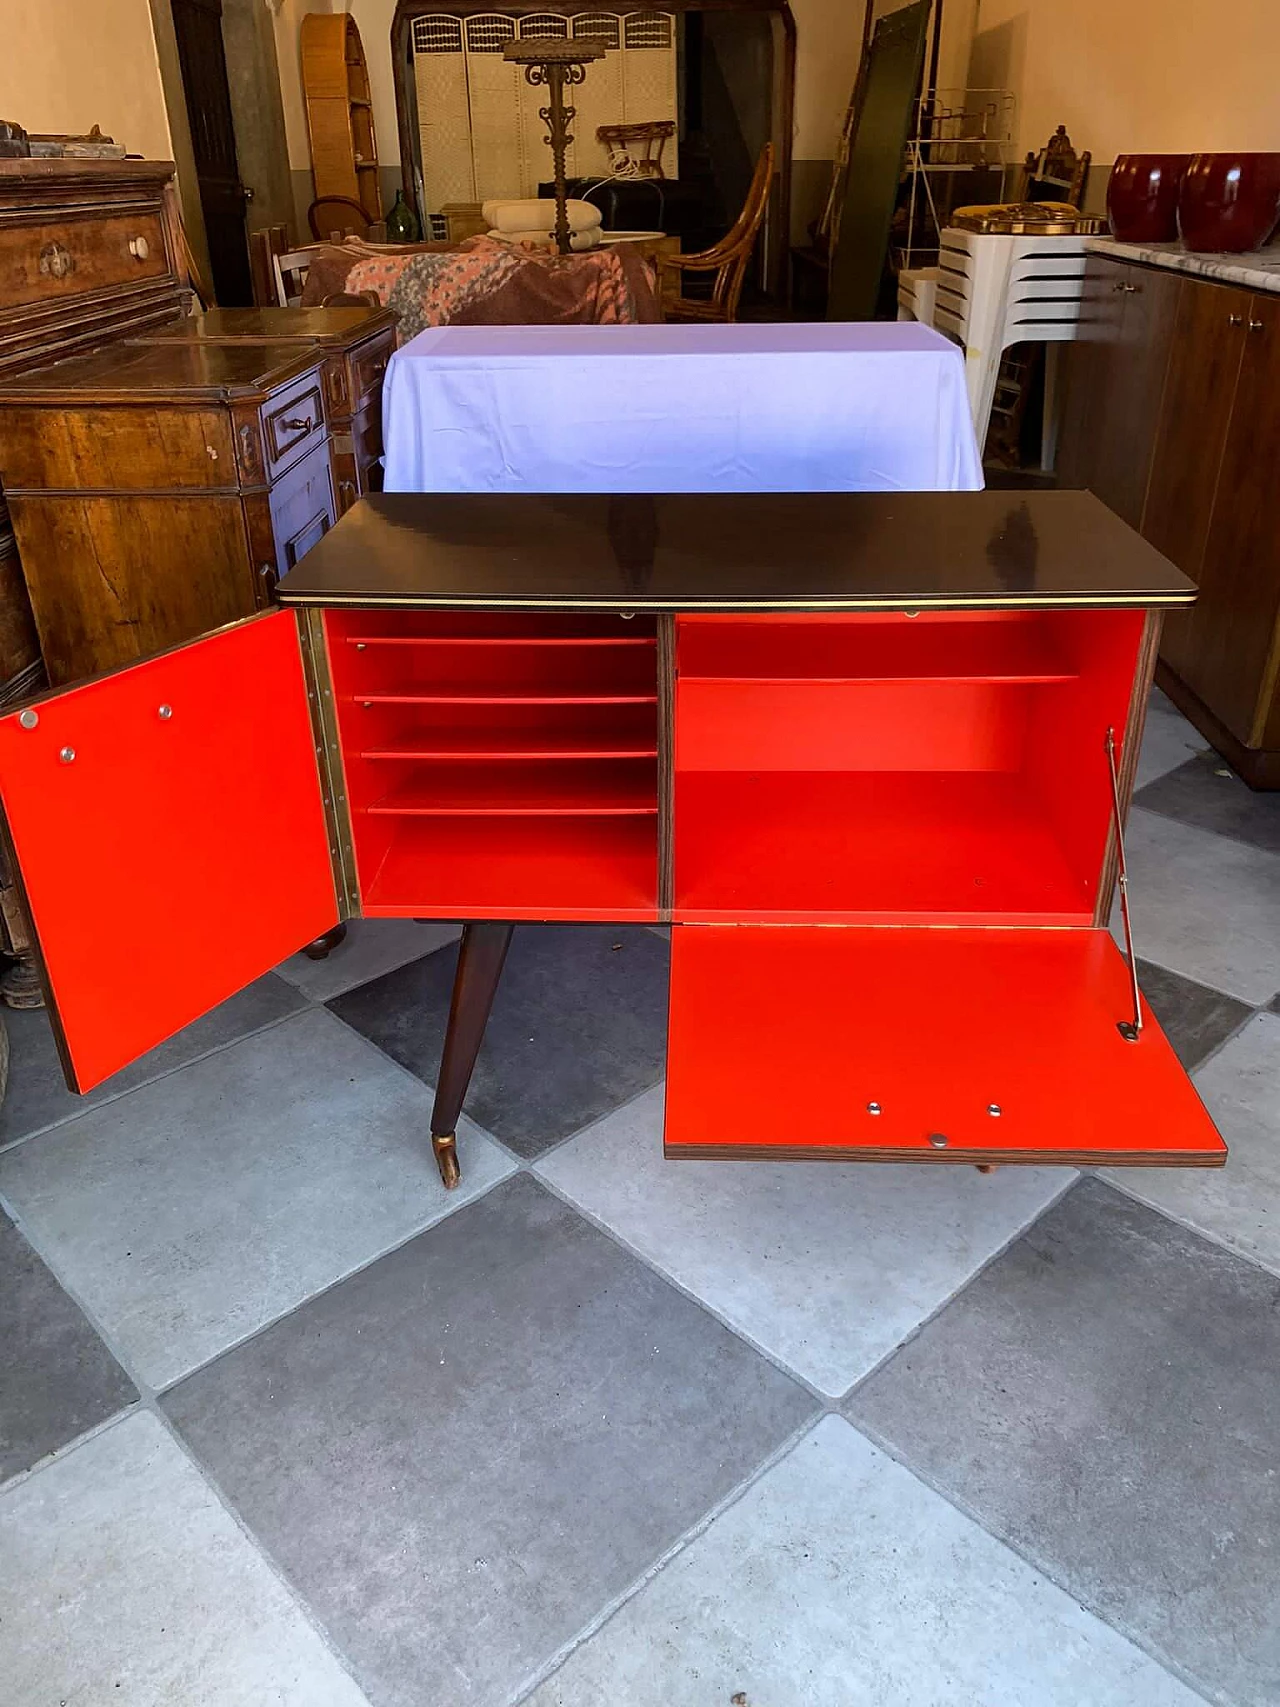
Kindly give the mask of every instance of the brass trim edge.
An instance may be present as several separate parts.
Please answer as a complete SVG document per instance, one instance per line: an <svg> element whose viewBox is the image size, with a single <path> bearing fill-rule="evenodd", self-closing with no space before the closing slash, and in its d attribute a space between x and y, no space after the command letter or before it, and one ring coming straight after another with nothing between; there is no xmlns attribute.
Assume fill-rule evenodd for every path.
<svg viewBox="0 0 1280 1707"><path fill-rule="evenodd" d="M309 608L297 614L318 773L325 812L336 895L341 920L362 916L355 864L352 828L342 765L323 616L319 609Z"/></svg>
<svg viewBox="0 0 1280 1707"><path fill-rule="evenodd" d="M1228 1158L1225 1145L1221 1152L1066 1150L1049 1149L1015 1150L949 1147L944 1150L857 1146L800 1146L760 1144L683 1144L664 1141L665 1159L718 1160L781 1160L851 1162L996 1165L1131 1166L1172 1166L1213 1168L1223 1166Z"/></svg>

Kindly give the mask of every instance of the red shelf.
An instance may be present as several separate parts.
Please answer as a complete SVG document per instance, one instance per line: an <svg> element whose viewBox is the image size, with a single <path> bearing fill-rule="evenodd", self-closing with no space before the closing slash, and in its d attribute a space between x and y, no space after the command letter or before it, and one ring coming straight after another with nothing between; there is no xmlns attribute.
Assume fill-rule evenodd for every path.
<svg viewBox="0 0 1280 1707"><path fill-rule="evenodd" d="M584 694L539 694L503 693L494 691L482 694L452 692L431 694L419 693L367 693L351 695L352 702L358 706L405 705L513 706L522 705L556 706L621 705L657 705L657 694L588 695Z"/></svg>
<svg viewBox="0 0 1280 1707"><path fill-rule="evenodd" d="M517 766L476 764L461 770L455 765L413 772L410 777L366 810L378 816L486 816L597 817L657 815L656 782L653 765L610 765L591 768L553 763Z"/></svg>
<svg viewBox="0 0 1280 1707"><path fill-rule="evenodd" d="M607 920L654 920L657 916L657 825L653 818L463 818L402 821L374 876L363 887L363 912L370 917L428 916L436 918L527 920L550 919Z"/></svg>
<svg viewBox="0 0 1280 1707"><path fill-rule="evenodd" d="M1077 672L1054 646L1042 618L1034 615L1002 620L943 619L928 615L915 619L902 616L880 621L763 621L682 620L679 630L678 669L681 679L702 681L833 682L866 683L898 681L924 682L1045 683L1072 680Z"/></svg>
<svg viewBox="0 0 1280 1707"><path fill-rule="evenodd" d="M675 892L676 915L685 919L756 921L776 917L827 922L1088 924L1092 919L1093 895L1068 862L1056 830L1021 772L834 772L702 772L677 774Z"/></svg>
<svg viewBox="0 0 1280 1707"><path fill-rule="evenodd" d="M348 637L347 644L359 651L390 647L437 648L465 647L546 648L572 649L579 648L646 648L652 650L656 647L656 638L651 636L604 636L520 635L502 636L480 635L382 635L363 638Z"/></svg>

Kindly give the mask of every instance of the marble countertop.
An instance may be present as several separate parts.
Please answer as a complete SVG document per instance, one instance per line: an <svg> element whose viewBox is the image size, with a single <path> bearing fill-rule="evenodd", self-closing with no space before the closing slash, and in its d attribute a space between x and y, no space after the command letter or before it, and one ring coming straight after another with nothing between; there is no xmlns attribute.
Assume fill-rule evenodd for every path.
<svg viewBox="0 0 1280 1707"><path fill-rule="evenodd" d="M1089 239L1090 250L1116 259L1138 262L1191 273L1257 290L1280 294L1280 245L1274 244L1261 250L1240 254L1187 252L1179 242L1143 244L1123 243L1107 237Z"/></svg>

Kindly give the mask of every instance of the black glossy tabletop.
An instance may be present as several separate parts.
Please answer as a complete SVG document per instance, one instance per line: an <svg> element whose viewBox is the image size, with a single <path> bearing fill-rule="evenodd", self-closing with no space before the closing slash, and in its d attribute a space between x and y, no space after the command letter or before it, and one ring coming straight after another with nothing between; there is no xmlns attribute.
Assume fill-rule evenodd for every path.
<svg viewBox="0 0 1280 1707"><path fill-rule="evenodd" d="M379 495L356 504L279 585L279 599L292 604L622 608L635 610L897 608L924 606L1183 605L1194 599L1194 585L1090 493L991 491L981 493L677 495Z"/></svg>

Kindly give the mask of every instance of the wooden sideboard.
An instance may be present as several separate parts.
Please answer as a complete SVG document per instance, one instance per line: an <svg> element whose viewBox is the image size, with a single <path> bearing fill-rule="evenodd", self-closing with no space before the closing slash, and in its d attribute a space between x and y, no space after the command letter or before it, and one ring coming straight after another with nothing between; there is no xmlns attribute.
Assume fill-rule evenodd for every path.
<svg viewBox="0 0 1280 1707"><path fill-rule="evenodd" d="M1093 254L1086 272L1081 338L1069 351L1058 462L1060 484L1089 488L1197 583L1200 595L1193 609L1171 615L1165 626L1158 680L1183 711L1253 787L1280 788L1280 524L1274 491L1280 459L1280 295Z"/></svg>
<svg viewBox="0 0 1280 1707"><path fill-rule="evenodd" d="M190 299L182 266L172 166L169 162L0 159L0 379L11 379L35 367L177 319ZM0 705L28 694L42 675L39 647L16 544L4 502L0 498Z"/></svg>
<svg viewBox="0 0 1280 1707"><path fill-rule="evenodd" d="M382 421L381 416L382 383L395 343L396 314L391 309L369 307L262 307L215 309L147 334L148 341L241 344L309 344L321 351L336 505L339 516L367 492L381 490Z"/></svg>
<svg viewBox="0 0 1280 1707"><path fill-rule="evenodd" d="M466 926L430 1132L443 1177L455 1183L457 1121L514 920L672 922L666 1135L667 1154L942 1163L1221 1164L1225 1150L1108 928L1160 619L1194 597L1190 583L1087 493L992 493L609 496L383 495L360 501L279 586L280 609L0 718L0 797L33 918L72 1087L84 1090L348 916L460 919ZM109 898L130 918L131 1000L123 1004L99 967L117 941Z"/></svg>
<svg viewBox="0 0 1280 1707"><path fill-rule="evenodd" d="M268 602L276 582L328 528L336 517L320 352L312 344L223 344L179 339L165 343L130 343L43 367L0 386L0 465L49 677L55 685L93 675L248 615Z"/></svg>

